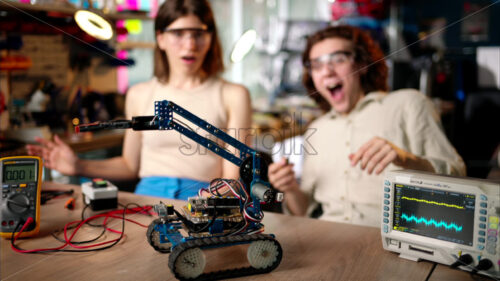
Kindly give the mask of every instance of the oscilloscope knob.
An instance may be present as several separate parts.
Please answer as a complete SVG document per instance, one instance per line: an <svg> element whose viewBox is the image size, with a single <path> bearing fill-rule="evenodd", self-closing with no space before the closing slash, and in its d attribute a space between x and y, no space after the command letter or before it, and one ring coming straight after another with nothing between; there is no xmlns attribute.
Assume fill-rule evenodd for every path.
<svg viewBox="0 0 500 281"><path fill-rule="evenodd" d="M29 199L26 195L22 194L16 194L9 198L9 199L7 203L7 207L14 213L21 214L25 212L29 209L30 205L30 203Z"/></svg>

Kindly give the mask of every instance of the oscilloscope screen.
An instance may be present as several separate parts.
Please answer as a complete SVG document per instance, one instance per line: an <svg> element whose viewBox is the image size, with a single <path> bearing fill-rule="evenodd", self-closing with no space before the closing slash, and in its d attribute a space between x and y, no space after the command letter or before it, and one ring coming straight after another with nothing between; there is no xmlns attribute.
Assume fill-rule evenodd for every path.
<svg viewBox="0 0 500 281"><path fill-rule="evenodd" d="M393 220L393 229L396 230L456 243L465 245L472 246L473 242L475 199L475 195L424 188L401 184L395 184L395 189Z"/></svg>

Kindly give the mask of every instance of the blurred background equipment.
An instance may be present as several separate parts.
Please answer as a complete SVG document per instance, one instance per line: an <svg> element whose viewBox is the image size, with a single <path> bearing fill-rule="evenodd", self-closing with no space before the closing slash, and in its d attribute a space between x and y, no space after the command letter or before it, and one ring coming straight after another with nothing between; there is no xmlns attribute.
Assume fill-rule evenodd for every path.
<svg viewBox="0 0 500 281"><path fill-rule="evenodd" d="M230 81L245 85L250 91L255 114L255 126L261 134L254 143L260 149L272 154L273 143L302 132L291 133L290 128L305 128L320 113L304 89L301 80L303 72L301 56L308 35L329 25L348 24L357 26L369 32L377 41L385 53L388 66L390 91L405 88L417 88L433 101L440 116L445 134L465 160L469 176L486 177L494 167L490 163L500 138L491 125L499 122L496 113L500 88L498 53L500 34L494 27L500 26L500 5L498 1L485 0L397 1L373 0L210 0L218 26L226 69L222 76ZM163 1L109 0L90 1L66 0L23 1L0 1L0 134L12 128L49 126L51 132L70 135L73 121L107 120L122 113L124 96L129 87L151 78L155 40L153 17ZM79 27L74 18L78 10L90 10L108 20L113 32L111 39L103 40L90 35ZM231 60L231 53L246 30L255 30L255 44L244 44L246 53L238 63ZM1 148L11 147L13 140L2 139ZM284 119L294 115L296 126ZM306 112L300 115L294 112Z"/></svg>

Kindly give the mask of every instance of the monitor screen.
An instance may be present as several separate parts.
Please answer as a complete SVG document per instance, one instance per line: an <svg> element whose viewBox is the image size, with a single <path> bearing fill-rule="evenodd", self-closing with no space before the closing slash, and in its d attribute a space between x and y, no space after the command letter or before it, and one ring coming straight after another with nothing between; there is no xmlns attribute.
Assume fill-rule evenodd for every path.
<svg viewBox="0 0 500 281"><path fill-rule="evenodd" d="M394 187L395 195L394 199L393 228L395 230L424 236L451 242L471 246L473 245L474 216L475 210L475 195L462 193L425 188L403 184L396 183Z"/></svg>
<svg viewBox="0 0 500 281"><path fill-rule="evenodd" d="M3 182L7 184L14 184L19 183L32 182L36 180L36 167L33 163L23 164L14 164L4 165L3 174Z"/></svg>

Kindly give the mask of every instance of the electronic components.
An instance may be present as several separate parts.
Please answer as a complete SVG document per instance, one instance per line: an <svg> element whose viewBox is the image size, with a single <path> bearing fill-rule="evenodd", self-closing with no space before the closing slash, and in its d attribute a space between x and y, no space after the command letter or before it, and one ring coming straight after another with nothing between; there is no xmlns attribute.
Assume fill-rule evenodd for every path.
<svg viewBox="0 0 500 281"><path fill-rule="evenodd" d="M240 211L240 200L235 197L219 197L213 196L211 197L193 197L189 198L188 203L183 209L184 215L187 220L191 222L190 226L191 234L192 235L197 237L223 233L227 234L233 232L235 229L240 228L244 220L243 216Z"/></svg>
<svg viewBox="0 0 500 281"><path fill-rule="evenodd" d="M86 182L82 184L82 189L83 197L85 204L90 205L90 208L94 211L109 209L116 209L118 201L117 200L118 191L117 187L112 184L108 181L101 179L94 179L90 182Z"/></svg>
<svg viewBox="0 0 500 281"><path fill-rule="evenodd" d="M239 210L240 206L239 199L235 197L217 197L192 197L188 199L188 208L191 212L196 213L211 215L226 215L232 213L233 210Z"/></svg>
<svg viewBox="0 0 500 281"><path fill-rule="evenodd" d="M0 159L0 180L2 187L0 202L0 236L5 237L11 237L13 232L17 231L16 227L25 223L29 217L33 219L34 223L32 223L21 233L20 237L32 236L38 234L40 222L40 217L42 162L39 157L31 156L19 156L17 157L8 157Z"/></svg>

